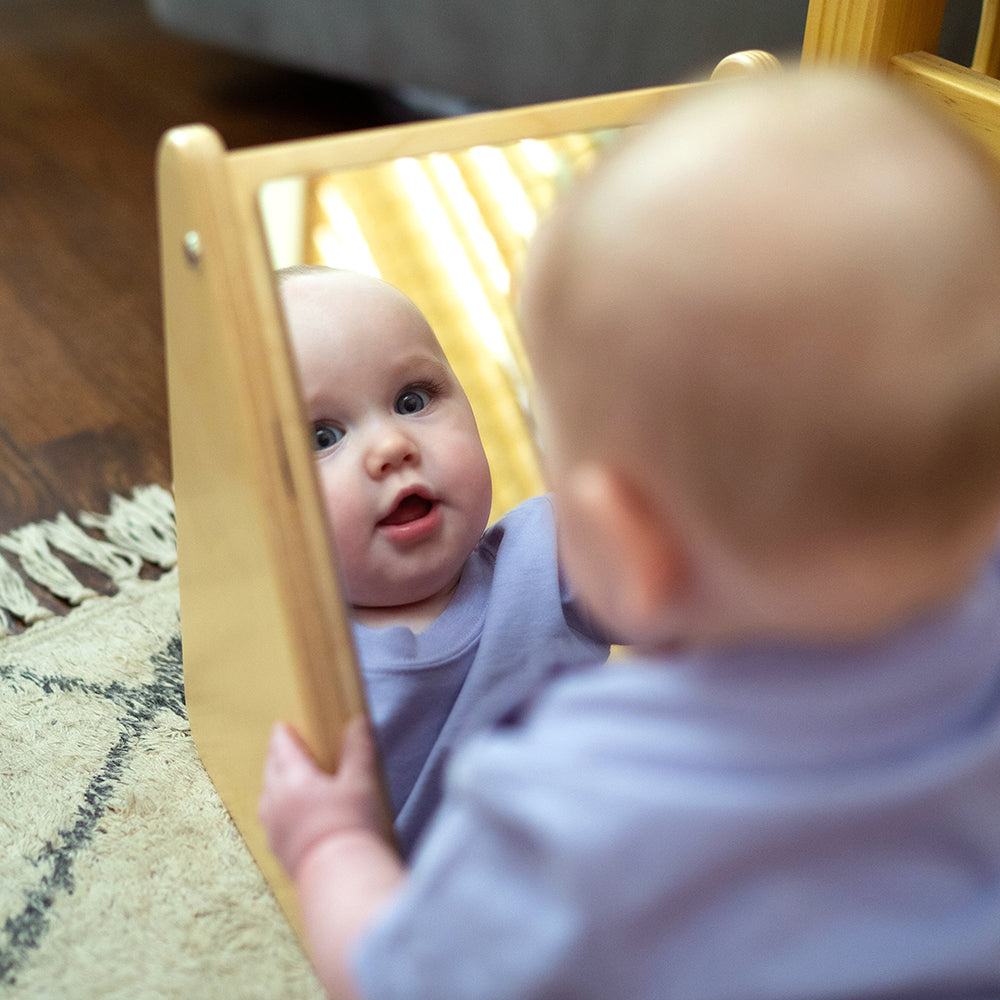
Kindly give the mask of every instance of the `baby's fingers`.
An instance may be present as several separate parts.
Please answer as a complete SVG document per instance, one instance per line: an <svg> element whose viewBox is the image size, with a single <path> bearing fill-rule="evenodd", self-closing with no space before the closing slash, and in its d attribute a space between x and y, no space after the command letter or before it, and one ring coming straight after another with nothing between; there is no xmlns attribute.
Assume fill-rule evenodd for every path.
<svg viewBox="0 0 1000 1000"><path fill-rule="evenodd" d="M355 777L373 775L376 767L376 754L374 742L368 721L362 714L349 719L342 737L339 773Z"/></svg>
<svg viewBox="0 0 1000 1000"><path fill-rule="evenodd" d="M297 737L287 725L279 722L272 729L265 766L265 781L275 780L282 783L293 776L316 771L317 767Z"/></svg>
<svg viewBox="0 0 1000 1000"><path fill-rule="evenodd" d="M286 821L287 813L298 811L300 802L308 797L309 789L322 775L291 730L285 724L279 723L273 727L264 768L262 792L258 804L258 817L272 834Z"/></svg>

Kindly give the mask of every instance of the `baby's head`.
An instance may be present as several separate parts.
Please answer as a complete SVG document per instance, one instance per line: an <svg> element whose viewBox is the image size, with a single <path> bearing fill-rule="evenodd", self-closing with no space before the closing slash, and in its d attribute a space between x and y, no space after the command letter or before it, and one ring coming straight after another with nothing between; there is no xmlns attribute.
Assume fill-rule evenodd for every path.
<svg viewBox="0 0 1000 1000"><path fill-rule="evenodd" d="M389 611L401 610L407 622L432 620L450 598L464 564L486 526L491 504L491 477L470 405L424 316L402 292L380 280L358 273L319 267L295 267L279 273L281 297L313 434L319 479L332 530L334 549L346 594L360 621L393 621Z"/></svg>
<svg viewBox="0 0 1000 1000"><path fill-rule="evenodd" d="M693 640L726 641L748 634L852 636L876 631L950 595L967 579L995 534L1000 505L1000 198L991 165L970 142L884 82L831 73L713 85L679 104L627 141L567 198L538 238L528 263L523 299L526 344L538 379L542 427L564 533L562 550L571 579L604 622L655 646L676 634Z"/></svg>

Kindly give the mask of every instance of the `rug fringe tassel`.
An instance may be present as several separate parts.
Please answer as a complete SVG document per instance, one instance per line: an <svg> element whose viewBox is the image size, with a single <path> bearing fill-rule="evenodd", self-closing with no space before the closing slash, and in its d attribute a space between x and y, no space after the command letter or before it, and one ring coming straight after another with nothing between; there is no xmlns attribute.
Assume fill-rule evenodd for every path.
<svg viewBox="0 0 1000 1000"><path fill-rule="evenodd" d="M47 530L52 521L25 525L0 539L0 546L18 556L23 570L27 576L53 594L73 604L80 604L86 597L96 596L96 592L81 584L66 565L51 549L46 538Z"/></svg>
<svg viewBox="0 0 1000 1000"><path fill-rule="evenodd" d="M67 556L106 575L119 590L138 578L145 561L167 570L176 564L176 534L173 499L169 491L157 485L135 487L130 498L112 495L109 514L104 515L85 512L78 515L78 525L65 512L50 520L26 525L0 537L0 547L16 555L20 564L20 573L0 555L0 637L9 631L1 613L6 612L28 625L54 614L32 594L25 581L26 577L50 594L75 605L96 596L97 592L80 582L61 556ZM101 532L104 537L98 538L84 530L80 525Z"/></svg>
<svg viewBox="0 0 1000 1000"><path fill-rule="evenodd" d="M134 489L130 500L117 495L112 496L109 515L86 513L80 514L80 523L101 530L110 541L122 550L136 553L143 559L164 569L172 568L177 562L177 543L173 496L161 486L151 485Z"/></svg>
<svg viewBox="0 0 1000 1000"><path fill-rule="evenodd" d="M0 609L6 609L26 624L32 624L38 621L52 616L53 612L46 608L30 593L22 576L0 555ZM8 630L2 618L0 618L0 636L7 634Z"/></svg>

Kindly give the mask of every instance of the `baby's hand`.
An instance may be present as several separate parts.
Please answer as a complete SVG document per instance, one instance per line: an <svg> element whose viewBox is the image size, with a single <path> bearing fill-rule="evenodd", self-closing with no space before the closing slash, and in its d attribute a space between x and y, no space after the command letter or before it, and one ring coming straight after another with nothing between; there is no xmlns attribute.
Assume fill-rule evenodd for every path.
<svg viewBox="0 0 1000 1000"><path fill-rule="evenodd" d="M338 772L332 775L321 770L289 728L279 723L273 729L264 774L264 787L258 808L259 818L267 830L270 848L294 880L303 860L316 844L342 833L364 831L381 834L380 805L374 746L366 719L360 716L351 720L345 729Z"/></svg>

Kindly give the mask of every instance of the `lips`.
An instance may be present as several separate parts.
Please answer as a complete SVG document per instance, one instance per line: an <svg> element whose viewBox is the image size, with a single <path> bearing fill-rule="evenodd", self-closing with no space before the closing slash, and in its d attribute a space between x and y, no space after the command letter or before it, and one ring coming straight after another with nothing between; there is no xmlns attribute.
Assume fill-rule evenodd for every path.
<svg viewBox="0 0 1000 1000"><path fill-rule="evenodd" d="M408 548L437 538L441 529L443 516L442 506L436 499L427 496L419 489L399 494L390 511L376 525L380 536L394 545Z"/></svg>
<svg viewBox="0 0 1000 1000"><path fill-rule="evenodd" d="M380 526L395 526L408 524L426 517L434 507L433 501L416 493L412 493L402 497L393 509L383 518L378 522Z"/></svg>

